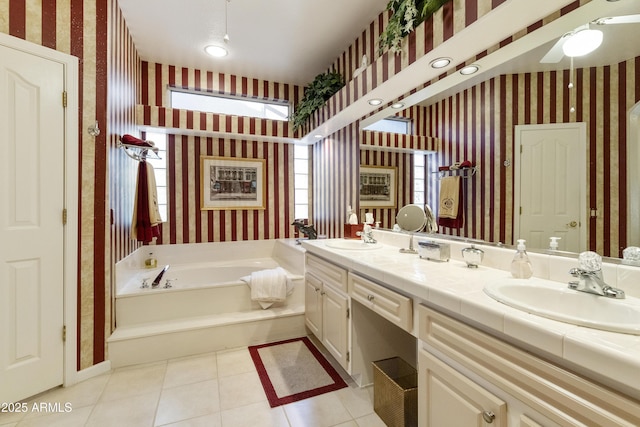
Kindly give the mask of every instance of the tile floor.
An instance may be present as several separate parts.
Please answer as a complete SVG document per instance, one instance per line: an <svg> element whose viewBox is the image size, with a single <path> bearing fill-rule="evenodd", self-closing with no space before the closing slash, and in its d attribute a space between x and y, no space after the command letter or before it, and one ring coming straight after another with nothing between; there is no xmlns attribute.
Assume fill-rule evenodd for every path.
<svg viewBox="0 0 640 427"><path fill-rule="evenodd" d="M29 412L25 413L0 413L0 427L64 427L85 426L132 427L142 426L209 427L384 427L385 425L373 410L373 389L369 387L360 389L348 379L349 387L340 390L275 408L270 408L247 348L242 348L117 369L108 374L93 378L68 388L58 388L35 397L27 402L30 409L34 404L59 402L63 411L67 402L71 405L71 411L64 413Z"/></svg>

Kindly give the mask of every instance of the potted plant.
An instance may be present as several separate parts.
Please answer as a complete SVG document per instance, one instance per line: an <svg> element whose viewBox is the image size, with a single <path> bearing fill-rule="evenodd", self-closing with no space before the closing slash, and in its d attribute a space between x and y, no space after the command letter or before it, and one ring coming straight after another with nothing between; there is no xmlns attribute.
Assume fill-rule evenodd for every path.
<svg viewBox="0 0 640 427"><path fill-rule="evenodd" d="M402 39L447 2L451 0L391 0L388 4L386 10L393 12L386 27L379 37L379 52L381 55L386 48L397 54L401 51Z"/></svg>
<svg viewBox="0 0 640 427"><path fill-rule="evenodd" d="M323 106L326 101L344 86L344 79L340 73L334 71L320 74L313 80L305 90L303 98L296 107L291 117L294 131L304 125L309 117L318 109Z"/></svg>

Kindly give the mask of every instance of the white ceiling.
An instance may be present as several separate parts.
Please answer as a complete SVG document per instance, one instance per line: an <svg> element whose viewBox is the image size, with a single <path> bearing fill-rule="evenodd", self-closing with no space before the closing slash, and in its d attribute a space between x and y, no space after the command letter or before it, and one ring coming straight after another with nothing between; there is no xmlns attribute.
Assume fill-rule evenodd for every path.
<svg viewBox="0 0 640 427"><path fill-rule="evenodd" d="M119 4L141 58L146 61L193 68L283 83L306 85L318 74L324 72L354 41L385 8L388 0L231 0L226 4L228 12L227 26L230 39L228 46L230 53L226 58L216 59L204 54L204 46L211 44L221 44L225 33L225 0L119 0Z"/></svg>

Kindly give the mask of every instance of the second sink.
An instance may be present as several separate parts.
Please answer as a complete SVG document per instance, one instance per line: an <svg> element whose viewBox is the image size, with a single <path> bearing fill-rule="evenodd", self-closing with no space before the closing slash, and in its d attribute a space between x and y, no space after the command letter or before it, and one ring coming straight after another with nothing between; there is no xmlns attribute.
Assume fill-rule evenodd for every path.
<svg viewBox="0 0 640 427"><path fill-rule="evenodd" d="M365 243L361 240L334 239L328 239L325 244L329 247L335 249L358 250L368 250L381 249L382 245L375 243Z"/></svg>
<svg viewBox="0 0 640 427"><path fill-rule="evenodd" d="M518 309L537 315L572 324L608 331L640 335L640 299L631 297L621 300L617 300L572 290L560 283L537 280L506 279L485 286L484 292L495 300Z"/></svg>

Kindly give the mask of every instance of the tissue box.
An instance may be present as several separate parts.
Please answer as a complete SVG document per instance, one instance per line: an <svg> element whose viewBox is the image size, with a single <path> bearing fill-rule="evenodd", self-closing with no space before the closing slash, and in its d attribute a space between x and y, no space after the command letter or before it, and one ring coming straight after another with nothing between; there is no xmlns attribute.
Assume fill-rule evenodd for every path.
<svg viewBox="0 0 640 427"><path fill-rule="evenodd" d="M418 253L420 257L425 259L444 262L449 261L450 257L450 245L446 243L439 243L431 241L418 241Z"/></svg>
<svg viewBox="0 0 640 427"><path fill-rule="evenodd" d="M362 238L356 233L364 231L363 230L364 224L344 224L344 238Z"/></svg>

